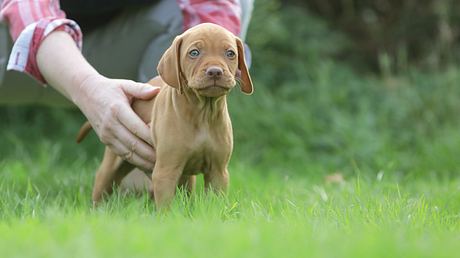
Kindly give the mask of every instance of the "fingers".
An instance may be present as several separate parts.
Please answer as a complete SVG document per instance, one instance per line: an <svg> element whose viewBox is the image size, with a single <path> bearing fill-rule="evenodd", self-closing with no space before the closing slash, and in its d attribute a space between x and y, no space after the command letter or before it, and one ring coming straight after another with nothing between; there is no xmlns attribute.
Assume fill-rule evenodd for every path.
<svg viewBox="0 0 460 258"><path fill-rule="evenodd" d="M155 153L153 148L149 145L144 142L134 135L126 128L123 125L119 124L113 129L117 132L116 133L119 143L120 141L129 151L136 153L140 157L145 160L149 161L152 165L155 160Z"/></svg>
<svg viewBox="0 0 460 258"><path fill-rule="evenodd" d="M146 160L140 156L135 152L127 148L124 144L119 141L114 141L110 144L106 146L110 147L113 152L125 160L131 163L132 164L144 169L148 170L152 170L154 165L151 161Z"/></svg>
<svg viewBox="0 0 460 258"><path fill-rule="evenodd" d="M125 93L129 94L129 95L140 99L147 100L153 98L159 92L160 88L161 87L156 87L149 84L135 82L127 80L122 83L122 87Z"/></svg>
<svg viewBox="0 0 460 258"><path fill-rule="evenodd" d="M120 103L111 105L109 113L103 121L102 125L97 132L102 142L110 147L114 153L133 164L140 167L150 169L152 168L155 160L155 153L152 147L149 127L135 114L127 103Z"/></svg>
<svg viewBox="0 0 460 258"><path fill-rule="evenodd" d="M125 108L122 108L119 110L118 119L123 126L127 128L130 132L141 139L147 143L151 145L153 145L152 139L151 138L151 134L149 126L142 121L134 111L129 106Z"/></svg>
<svg viewBox="0 0 460 258"><path fill-rule="evenodd" d="M121 157L125 160L135 165L145 169L149 170L153 169L155 158L156 160L154 149L149 145L133 134L118 121L114 120L111 124L111 127L105 131L101 136L101 141L111 148L114 153Z"/></svg>

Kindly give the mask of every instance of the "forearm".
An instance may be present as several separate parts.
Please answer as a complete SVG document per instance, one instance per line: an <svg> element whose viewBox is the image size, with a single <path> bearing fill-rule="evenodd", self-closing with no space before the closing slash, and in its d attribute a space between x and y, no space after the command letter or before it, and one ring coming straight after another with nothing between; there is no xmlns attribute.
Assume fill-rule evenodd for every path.
<svg viewBox="0 0 460 258"><path fill-rule="evenodd" d="M82 90L80 87L85 79L98 74L98 73L83 57L71 36L67 33L63 31L55 31L48 35L43 41L37 51L37 64L40 71L48 83L50 85L76 104L77 98L80 94Z"/></svg>

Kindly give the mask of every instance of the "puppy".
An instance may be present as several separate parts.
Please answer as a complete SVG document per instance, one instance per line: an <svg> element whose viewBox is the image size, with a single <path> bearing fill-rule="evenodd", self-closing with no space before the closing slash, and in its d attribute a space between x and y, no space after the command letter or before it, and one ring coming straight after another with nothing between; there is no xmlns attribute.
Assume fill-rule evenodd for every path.
<svg viewBox="0 0 460 258"><path fill-rule="evenodd" d="M176 38L161 58L157 68L159 76L148 82L162 88L156 97L149 101L136 100L133 104L133 109L151 128L151 134L156 154L156 162L151 176L154 201L158 208L167 206L174 197L177 186L185 188L189 192L193 191L195 184L195 174L204 173L205 188L221 193L225 193L229 183L228 165L233 147L233 138L231 122L227 108L226 96L238 83L242 92L249 95L253 93L253 85L245 61L242 41L224 28L214 24L206 23L195 26ZM96 174L92 197L95 204L101 200L104 194L112 193L112 187L118 184L135 167L106 148L102 162ZM80 131L77 141L81 141L91 127L87 123Z"/></svg>

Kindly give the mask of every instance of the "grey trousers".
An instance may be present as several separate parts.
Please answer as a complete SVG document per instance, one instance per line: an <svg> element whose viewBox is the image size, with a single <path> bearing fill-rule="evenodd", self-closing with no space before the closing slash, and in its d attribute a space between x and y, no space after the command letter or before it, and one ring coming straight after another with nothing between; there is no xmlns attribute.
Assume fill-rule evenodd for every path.
<svg viewBox="0 0 460 258"><path fill-rule="evenodd" d="M83 49L83 54L88 61L99 73L110 78L128 79L145 82L156 75L156 66L162 54L171 43L175 36L181 33L183 24L181 12L175 0L163 0L147 8L126 10L107 25L84 36ZM72 103L51 87L43 87L36 81L25 74L12 71L5 71L7 62L12 45L6 25L0 22L0 105L39 104L53 106L65 106L72 107ZM242 8L242 38L245 37L253 6L253 0L240 0Z"/></svg>

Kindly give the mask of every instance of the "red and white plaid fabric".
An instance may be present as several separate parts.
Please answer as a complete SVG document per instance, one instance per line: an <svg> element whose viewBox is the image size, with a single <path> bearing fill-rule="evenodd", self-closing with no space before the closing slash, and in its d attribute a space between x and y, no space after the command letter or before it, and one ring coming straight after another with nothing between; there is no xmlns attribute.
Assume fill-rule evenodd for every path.
<svg viewBox="0 0 460 258"><path fill-rule="evenodd" d="M0 15L0 20L6 21L9 25L10 34L15 42L11 52L7 68L9 70L14 70L27 73L41 82L46 83L38 68L36 61L36 55L38 48L45 37L53 31L60 30L68 32L72 37L80 49L82 48L82 33L78 25L73 21L66 18L66 14L60 9L59 0L6 0L1 4ZM178 4L182 11L184 24L183 26L184 30L201 23L208 22L218 24L228 29L236 35L240 34L240 24L241 8L238 0L177 0Z"/></svg>
<svg viewBox="0 0 460 258"><path fill-rule="evenodd" d="M240 19L241 15L241 7L238 0L177 0L183 14L184 24L184 31L198 24L206 22L218 24L227 29L236 35L240 35L241 23Z"/></svg>

